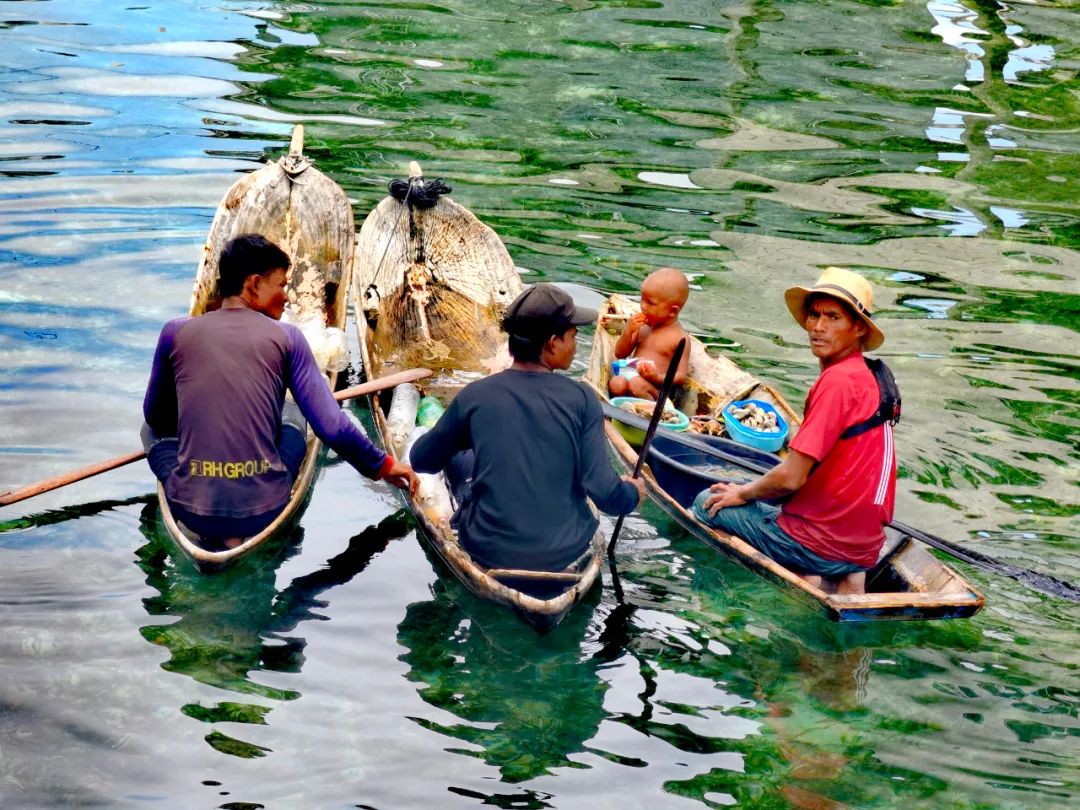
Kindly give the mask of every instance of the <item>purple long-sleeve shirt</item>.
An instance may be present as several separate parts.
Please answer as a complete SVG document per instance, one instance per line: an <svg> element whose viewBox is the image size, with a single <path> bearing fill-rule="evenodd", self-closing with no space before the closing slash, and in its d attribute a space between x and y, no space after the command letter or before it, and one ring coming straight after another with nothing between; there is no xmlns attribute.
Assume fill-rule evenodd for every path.
<svg viewBox="0 0 1080 810"><path fill-rule="evenodd" d="M168 499L199 515L240 518L258 515L283 506L290 496L291 478L277 452L285 393L288 389L316 435L362 474L377 478L389 459L349 419L337 403L300 330L247 308L233 308L169 321L161 332L144 401L144 418L158 436L178 436L179 469L164 483Z"/></svg>

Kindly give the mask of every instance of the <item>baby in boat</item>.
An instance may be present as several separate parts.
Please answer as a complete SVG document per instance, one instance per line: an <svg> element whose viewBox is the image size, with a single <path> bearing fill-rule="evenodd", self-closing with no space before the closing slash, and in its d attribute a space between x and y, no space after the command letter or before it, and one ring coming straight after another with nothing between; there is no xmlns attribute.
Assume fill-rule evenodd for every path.
<svg viewBox="0 0 1080 810"><path fill-rule="evenodd" d="M615 350L617 372L609 381L609 392L614 396L631 396L655 400L678 342L688 336L677 318L688 298L689 286L685 274L675 268L665 267L652 272L641 285L641 311L634 314L616 343ZM689 352L684 352L673 382L679 386L687 380L689 365Z"/></svg>

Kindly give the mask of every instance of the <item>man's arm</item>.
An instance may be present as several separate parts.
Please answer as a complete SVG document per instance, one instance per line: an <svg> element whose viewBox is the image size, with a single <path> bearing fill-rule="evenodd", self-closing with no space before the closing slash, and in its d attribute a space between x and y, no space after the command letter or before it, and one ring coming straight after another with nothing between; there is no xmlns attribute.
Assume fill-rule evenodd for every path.
<svg viewBox="0 0 1080 810"><path fill-rule="evenodd" d="M178 431L178 405L174 371L171 356L176 331L190 319L183 318L167 322L160 333L154 356L150 376L144 398L143 409L145 421L158 436L176 436Z"/></svg>
<svg viewBox="0 0 1080 810"><path fill-rule="evenodd" d="M581 453L582 484L586 492L600 510L610 515L622 515L631 512L640 502L644 494L644 485L637 478L633 482L628 476L618 477L608 458L603 426L604 420L598 401L592 391L582 390L587 399Z"/></svg>
<svg viewBox="0 0 1080 810"><path fill-rule="evenodd" d="M746 485L715 484L710 487L710 494L703 504L711 516L724 507L743 505L751 500L768 499L789 496L802 487L817 462L824 459L836 443L858 408L858 394L849 384L831 382L812 389L803 424L790 444L787 458L760 478Z"/></svg>
<svg viewBox="0 0 1080 810"><path fill-rule="evenodd" d="M429 432L419 438L413 446L410 459L417 471L425 473L436 473L445 469L455 454L471 446L471 435L468 422L464 415L459 396L452 401L449 406Z"/></svg>
<svg viewBox="0 0 1080 810"><path fill-rule="evenodd" d="M288 333L287 356L289 366L286 383L302 413L318 437L346 461L366 477L374 479L392 477L396 462L394 458L375 446L352 422L340 407L330 390L325 377L315 362L306 340L298 329L282 325Z"/></svg>

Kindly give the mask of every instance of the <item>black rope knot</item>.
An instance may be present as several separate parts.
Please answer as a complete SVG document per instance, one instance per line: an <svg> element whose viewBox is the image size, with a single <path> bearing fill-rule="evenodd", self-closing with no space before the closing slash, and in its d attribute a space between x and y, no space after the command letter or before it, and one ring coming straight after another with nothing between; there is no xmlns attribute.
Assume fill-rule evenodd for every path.
<svg viewBox="0 0 1080 810"><path fill-rule="evenodd" d="M449 193L453 190L442 179L426 180L419 178L411 178L407 180L395 179L388 184L388 189L391 196L403 202L407 202L417 208L424 209L434 207L437 203L440 195Z"/></svg>

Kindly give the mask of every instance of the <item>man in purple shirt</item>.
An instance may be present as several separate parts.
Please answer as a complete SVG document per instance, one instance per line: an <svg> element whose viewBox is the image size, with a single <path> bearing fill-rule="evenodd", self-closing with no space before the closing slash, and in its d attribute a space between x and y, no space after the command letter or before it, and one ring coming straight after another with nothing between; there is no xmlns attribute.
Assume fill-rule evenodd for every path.
<svg viewBox="0 0 1080 810"><path fill-rule="evenodd" d="M241 235L224 247L219 263L220 310L167 322L160 335L144 403L143 442L153 474L162 482L174 516L211 546L230 547L268 526L285 506L305 452L306 418L316 435L363 475L415 491L418 481L411 467L376 448L339 407L301 332L294 325L279 323L286 302L285 287L290 259L281 249L260 235ZM286 402L286 389L296 402Z"/></svg>

